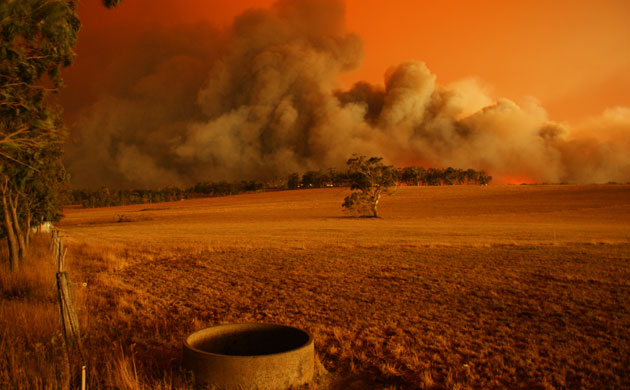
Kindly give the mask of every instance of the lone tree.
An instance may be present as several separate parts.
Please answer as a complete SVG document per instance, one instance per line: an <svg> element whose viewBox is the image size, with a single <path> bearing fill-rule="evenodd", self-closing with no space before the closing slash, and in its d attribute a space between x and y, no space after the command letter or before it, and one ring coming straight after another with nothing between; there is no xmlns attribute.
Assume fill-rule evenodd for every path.
<svg viewBox="0 0 630 390"><path fill-rule="evenodd" d="M396 185L396 172L393 166L387 166L382 163L382 157L369 157L353 155L354 156L347 161L348 171L347 175L351 185L352 194L346 197L342 206L346 210L354 212L360 215L378 218L378 205L382 196L391 194Z"/></svg>

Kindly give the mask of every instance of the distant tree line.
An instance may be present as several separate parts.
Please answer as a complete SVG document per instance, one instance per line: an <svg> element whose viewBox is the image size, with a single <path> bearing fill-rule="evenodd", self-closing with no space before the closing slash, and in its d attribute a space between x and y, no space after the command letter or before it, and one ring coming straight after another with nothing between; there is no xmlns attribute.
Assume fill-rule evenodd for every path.
<svg viewBox="0 0 630 390"><path fill-rule="evenodd" d="M466 170L449 167L444 169L432 168L426 169L422 167L415 167L398 168L396 169L398 182L408 185L430 185L428 186L473 184L480 185L486 185L491 182L492 176L487 175L485 171L478 171L471 169Z"/></svg>
<svg viewBox="0 0 630 390"><path fill-rule="evenodd" d="M398 185L432 186L453 185L488 185L493 178L483 170L479 171L472 169L467 170L449 167L444 169L436 168L428 168L413 166L400 168L393 168L393 177ZM287 189L308 188L337 187L350 186L352 169L350 167L347 171L341 172L334 169L315 171L308 171L301 176L297 172L289 175L286 186Z"/></svg>
<svg viewBox="0 0 630 390"><path fill-rule="evenodd" d="M282 180L264 181L257 180L243 181L234 181L200 182L188 188L168 187L161 189L135 189L113 190L106 187L96 190L74 189L69 195L68 203L88 207L99 207L164 202L203 197L217 197L233 195L248 192L256 192L308 188L342 187L351 186L351 172L332 169L314 171L308 171L302 174L292 173ZM416 167L406 167L393 169L393 178L397 184L420 186L459 185L486 185L493 179L483 171L457 169L450 167L444 169Z"/></svg>
<svg viewBox="0 0 630 390"><path fill-rule="evenodd" d="M157 190L136 189L130 190L111 190L107 187L103 187L98 190L93 190L75 189L70 192L68 202L70 204L80 205L87 208L149 203L165 202L185 199L183 190L173 187L168 187L163 189Z"/></svg>

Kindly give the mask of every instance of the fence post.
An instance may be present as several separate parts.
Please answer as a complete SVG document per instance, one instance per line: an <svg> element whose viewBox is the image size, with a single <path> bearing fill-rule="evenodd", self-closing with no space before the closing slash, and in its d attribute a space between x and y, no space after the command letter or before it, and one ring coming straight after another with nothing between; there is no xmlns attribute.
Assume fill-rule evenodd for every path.
<svg viewBox="0 0 630 390"><path fill-rule="evenodd" d="M68 248L64 248L58 229L52 229L52 235L53 239L51 244L54 256L58 263L58 271L56 274L58 295L59 299L60 318L68 366L68 376L71 376L70 371L72 364L72 351L73 347L77 348L80 361L81 373L80 380L82 390L86 390L87 380L85 360L79 327L79 323L75 308L70 281L68 275L64 270L64 263Z"/></svg>

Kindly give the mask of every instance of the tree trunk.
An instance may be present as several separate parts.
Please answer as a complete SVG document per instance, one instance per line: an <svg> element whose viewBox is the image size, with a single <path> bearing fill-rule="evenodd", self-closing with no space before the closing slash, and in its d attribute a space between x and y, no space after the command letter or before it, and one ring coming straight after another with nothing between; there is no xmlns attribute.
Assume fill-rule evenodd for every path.
<svg viewBox="0 0 630 390"><path fill-rule="evenodd" d="M27 248L30 244L31 234L31 222L32 216L30 210L27 210L27 214L26 217L24 234L25 236L25 241Z"/></svg>
<svg viewBox="0 0 630 390"><path fill-rule="evenodd" d="M17 214L18 198L17 194L14 199L9 196L9 204L11 213L11 217L13 224L14 231L17 238L19 249L18 256L21 260L23 258L26 252L26 245L24 236L23 232L20 227L18 218Z"/></svg>
<svg viewBox="0 0 630 390"><path fill-rule="evenodd" d="M378 218L379 217L377 207L381 196L380 193L374 196L372 206L373 217L376 218Z"/></svg>
<svg viewBox="0 0 630 390"><path fill-rule="evenodd" d="M6 193L3 190L2 198L3 214L4 218L3 222L5 226L7 237L9 252L9 256L10 270L13 272L17 271L19 267L19 248L17 238L13 229L13 226L9 212Z"/></svg>

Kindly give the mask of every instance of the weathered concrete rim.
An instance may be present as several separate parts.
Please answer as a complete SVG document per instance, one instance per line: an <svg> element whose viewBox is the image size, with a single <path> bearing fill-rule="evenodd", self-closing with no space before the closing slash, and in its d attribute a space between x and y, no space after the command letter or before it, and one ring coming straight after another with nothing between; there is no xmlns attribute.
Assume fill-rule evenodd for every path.
<svg viewBox="0 0 630 390"><path fill-rule="evenodd" d="M292 326L282 324L270 323L231 323L227 324L221 324L208 327L194 332L188 335L184 341L184 347L201 355L219 357L226 359L240 360L265 359L269 357L285 355L305 348L313 344L314 340L310 333L302 329ZM201 336L207 333L212 333L221 329L235 328L236 329L245 327L252 329L270 328L281 329L287 329L303 334L308 337L306 342L296 347L279 352L254 355L233 355L204 351L193 346L189 341L192 338Z"/></svg>

